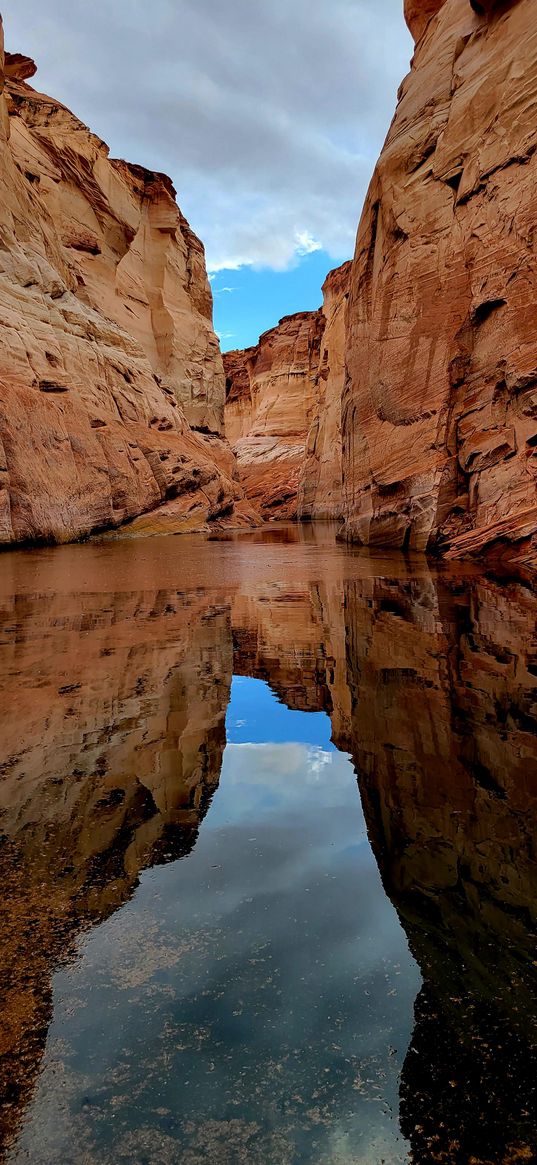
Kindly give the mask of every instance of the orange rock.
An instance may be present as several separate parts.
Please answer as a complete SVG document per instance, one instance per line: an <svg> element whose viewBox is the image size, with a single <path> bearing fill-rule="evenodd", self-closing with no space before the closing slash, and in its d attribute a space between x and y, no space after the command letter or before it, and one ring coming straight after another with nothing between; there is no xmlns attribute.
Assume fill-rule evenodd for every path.
<svg viewBox="0 0 537 1165"><path fill-rule="evenodd" d="M328 276L323 289L324 303L320 311L300 313L282 319L278 326L262 336L257 347L224 355L226 378L226 434L237 456L240 474L247 496L266 517L293 518L338 518L342 512L341 485L341 395L344 377L345 313L350 264L345 264Z"/></svg>
<svg viewBox="0 0 537 1165"><path fill-rule="evenodd" d="M532 302L537 273L533 244L535 187L537 176L537 125L534 114L537 91L537 38L532 0L498 4L449 0L440 5L406 4L408 21L419 39L410 74L402 86L398 108L368 194L358 233L348 317L347 379L343 407L346 536L366 543L450 553L504 551L522 561L537 563L536 523L527 520L537 501L534 451L537 445L537 343Z"/></svg>
<svg viewBox="0 0 537 1165"><path fill-rule="evenodd" d="M5 53L4 70L7 78L22 81L28 80L36 74L37 70L37 66L34 61L30 58L20 54Z"/></svg>
<svg viewBox="0 0 537 1165"><path fill-rule="evenodd" d="M264 517L295 518L297 513L297 497L309 430L315 413L321 342L324 325L321 311L300 313L283 318L277 327L261 336L258 347L242 352L224 354L224 364L229 388L226 409L226 431L237 458L240 476L248 498L258 507Z"/></svg>
<svg viewBox="0 0 537 1165"><path fill-rule="evenodd" d="M341 401L345 375L346 328L346 313L352 264L348 262L329 273L323 287L323 317L325 321L317 386L317 401L315 413L307 440L306 457L301 475L298 499L298 514L301 519L339 519L343 516L342 477Z"/></svg>
<svg viewBox="0 0 537 1165"><path fill-rule="evenodd" d="M103 528L115 527L182 494L195 499L201 525L218 510L229 514L243 493L236 480L236 466L223 441L224 374L218 342L212 328L212 301L202 246L177 207L172 183L165 177L109 158L108 148L59 103L29 88L24 79L34 74L27 57L3 55L3 32L0 47L0 295L0 543L42 540L69 541Z"/></svg>
<svg viewBox="0 0 537 1165"><path fill-rule="evenodd" d="M252 422L252 398L250 370L250 362L255 358L256 350L254 347L244 350L237 350L224 353L223 357L226 381L225 426L226 436L232 447L240 440L248 436Z"/></svg>
<svg viewBox="0 0 537 1165"><path fill-rule="evenodd" d="M420 40L428 25L433 16L437 13L445 2L445 0L405 0L404 5L405 18L411 33L416 41Z"/></svg>

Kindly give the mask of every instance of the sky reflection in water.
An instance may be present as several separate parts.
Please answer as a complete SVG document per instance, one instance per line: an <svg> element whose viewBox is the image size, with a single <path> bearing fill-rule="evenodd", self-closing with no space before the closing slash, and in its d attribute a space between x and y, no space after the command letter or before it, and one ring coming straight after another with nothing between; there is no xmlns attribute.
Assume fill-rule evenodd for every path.
<svg viewBox="0 0 537 1165"><path fill-rule="evenodd" d="M523 582L494 580L463 564L434 571L424 561L358 552L336 543L331 528L271 527L247 537L158 539L5 555L0 576L0 886L0 1160L12 1165L202 1165L432 1165L502 1165L537 1160L537 594Z"/></svg>
<svg viewBox="0 0 537 1165"><path fill-rule="evenodd" d="M394 910L384 892L368 840L351 760L332 746L328 716L287 710L261 681L238 676L233 683L221 780L194 851L181 862L147 871L133 900L80 944L79 959L54 976L54 1018L49 1033L44 1070L14 1162L131 1161L151 1163L210 1160L234 1163L404 1161L407 1153L398 1126L398 1079L412 1030L413 1002L421 980Z"/></svg>

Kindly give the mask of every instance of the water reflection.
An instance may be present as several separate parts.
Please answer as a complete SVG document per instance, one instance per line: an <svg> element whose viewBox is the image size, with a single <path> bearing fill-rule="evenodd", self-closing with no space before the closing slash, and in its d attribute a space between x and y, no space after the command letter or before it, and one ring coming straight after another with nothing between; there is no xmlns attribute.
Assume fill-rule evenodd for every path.
<svg viewBox="0 0 537 1165"><path fill-rule="evenodd" d="M297 1162L369 1159L371 1146L396 1160L404 1159L396 1114L398 1077L411 1030L412 1002L419 980L416 968L402 980L401 969L413 966L392 906L384 895L369 844L349 759L330 748L328 720L294 713L293 743L267 743L267 736L285 737L288 713L258 681L236 680L228 717L231 742L226 751L219 788L191 859L146 874L133 901L85 940L76 965L55 976L55 1008L43 1072L14 1161L67 1161L74 1142L81 1160L109 1163L123 1160ZM266 725L264 742L250 742L249 716L262 702Z"/></svg>
<svg viewBox="0 0 537 1165"><path fill-rule="evenodd" d="M7 1144L32 1093L52 1013L51 974L57 962L67 955L79 930L107 917L131 896L145 867L186 854L196 842L198 828L220 776L232 664L229 613L201 596L157 592L49 598L14 596L4 608L1 635L2 779L0 785L0 865L2 881L0 980L3 986L0 1019L0 1084L2 1141Z"/></svg>
<svg viewBox="0 0 537 1165"><path fill-rule="evenodd" d="M401 1088L401 1127L412 1144L412 1161L503 1162L536 1159L537 1039L536 863L537 807L535 636L536 597L524 587L501 588L483 581L468 589L448 580L374 584L365 614L362 587L350 586L349 602L357 612L349 655L349 678L354 706L353 747L370 835L386 889L397 909L425 981L416 1003L414 1036L404 1066Z"/></svg>
<svg viewBox="0 0 537 1165"><path fill-rule="evenodd" d="M210 1088L209 1051L203 1042L191 1056L192 1073L202 1072L205 1118L181 1160L252 1161L404 1161L395 1134L387 1141L389 1086L393 1048L405 1058L400 1083L400 1122L412 1162L490 1163L537 1159L535 1110L537 991L535 935L537 803L537 599L527 588L363 557L333 546L324 530L321 545L271 532L271 542L189 543L189 583L184 588L183 544L168 538L162 588L127 589L122 547L67 553L73 580L57 596L28 589L22 555L15 562L16 585L0 596L0 696L3 707L0 859L3 891L0 972L4 995L0 1028L3 1147L10 1160L67 1160L73 1112L60 1119L52 1101L58 1089L46 1059L45 1092L35 1088L52 1015L51 976L72 952L80 930L109 919L87 941L100 951L73 989L73 968L61 970L54 1021L70 1039L94 989L98 956L113 960L116 926L129 928L127 963L144 933L144 909L160 875L159 945L166 934L206 934L197 917L214 906L219 874L205 891L206 870L236 856L231 886L255 873L219 820L216 799L196 839L221 773L232 674L266 681L288 709L329 714L336 746L353 755L370 840L386 892L395 907L424 980L415 1005L413 1040L403 1035L418 984L408 960L389 1024L376 983L366 1012L347 976L352 909L356 934L367 932L356 898L359 866L348 866L343 949L325 919L344 925L316 889L306 910L306 889L289 858L360 834L360 823L330 784L327 769L313 787L300 764L287 778L296 795L290 810L279 801L260 868L268 886L281 864L285 885L319 949L329 950L338 987L313 978L309 990L336 998L345 1038L366 1046L365 1014L376 1043L366 1089L381 1088L376 1125L342 1065L334 1069L333 1090L319 1089L317 1048L329 1029L326 1019L306 1032L311 1070L290 1073L285 1083L324 1116L317 1128L290 1095L288 1113L274 1113L272 1132L252 1128L273 1086L267 1069L236 1114L245 1124L213 1128L222 1086ZM214 916L210 964L222 954L221 990L232 979L246 995L248 952ZM132 1126L125 1159L160 1163L177 1147L178 1128L154 1116L169 1153L159 1156L151 1129ZM231 1059L230 1088L240 1098L240 1072L254 1080L257 1043L252 1039L252 1062L222 1018L219 1037ZM192 1037L201 1004L187 975L199 976L200 949L182 956L180 1000ZM292 957L283 965L287 1008L310 1014L289 936L280 941ZM51 1104L63 1137L61 1155L36 1157L36 1137ZM271 1042L274 1064L284 1045L274 984L258 1030ZM251 756L235 796L262 828L267 823L257 804ZM88 1162L108 1160L112 1094L102 1101L103 1139L84 1149ZM145 1013L166 1027L162 1001L152 1009L142 992L136 1013L136 1047L149 1037ZM251 746L266 742L267 717L258 696L247 707ZM107 985L99 1015L112 1032L119 1003ZM141 879L141 871L193 851L190 859ZM135 1046L123 1064L122 1090L132 1083ZM376 959L386 958L387 932L372 937ZM250 940L259 924L257 913L243 910ZM104 1070L95 1049L85 1079ZM158 1078L167 1081L170 1067L156 1057ZM288 1140L291 1121L310 1130ZM47 558L41 579L63 558ZM27 568L34 579L39 556L30 555ZM160 581L158 547L150 575ZM147 959L154 944L151 935L142 941ZM85 585L76 587L82 561Z"/></svg>

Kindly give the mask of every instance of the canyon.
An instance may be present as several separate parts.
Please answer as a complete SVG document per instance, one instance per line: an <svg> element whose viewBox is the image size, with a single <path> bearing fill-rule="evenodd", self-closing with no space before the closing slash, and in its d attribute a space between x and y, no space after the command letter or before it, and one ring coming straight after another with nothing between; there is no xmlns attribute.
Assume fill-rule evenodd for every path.
<svg viewBox="0 0 537 1165"><path fill-rule="evenodd" d="M348 295L351 265L346 263L329 274L323 286L323 305L317 312L306 312L283 318L276 327L262 335L257 346L250 349L225 353L226 393L225 420L226 434L236 455L241 480L248 498L266 519L340 519L343 513L340 421L345 359L345 312Z"/></svg>
<svg viewBox="0 0 537 1165"><path fill-rule="evenodd" d="M404 0L416 51L364 207L354 257L326 277L321 308L285 317L246 351L219 352L203 246L186 222L168 177L120 160L63 105L33 89L34 61L4 52L0 17L0 546L7 548L0 574L0 872L2 879L0 977L0 1162L152 1162L320 1162L382 1160L492 1165L537 1159L537 899L537 595L530 581L537 562L537 339L534 326L537 40L530 0ZM391 1121L395 1156L379 1139Z"/></svg>
<svg viewBox="0 0 537 1165"><path fill-rule="evenodd" d="M0 544L70 541L145 516L131 532L207 528L207 522L257 522L237 480L236 464L223 434L224 376L218 341L212 327L212 300L202 247L176 204L174 187L166 176L110 158L107 146L60 103L30 88L37 67L26 56L5 54L0 32Z"/></svg>
<svg viewBox="0 0 537 1165"><path fill-rule="evenodd" d="M282 520L335 520L342 523L341 538L364 545L453 557L476 557L530 571L537 565L537 354L531 298L537 275L533 246L533 210L537 140L534 115L537 45L530 0L490 3L465 0L405 1L405 15L416 44L410 72L400 87L397 109L366 198L353 259L327 276L321 309L285 317L250 349L221 354L212 323L212 301L201 244L180 212L169 178L111 158L107 147L62 105L30 88L36 66L27 57L2 53L0 127L1 175L0 544L75 540L101 530L132 536Z"/></svg>
<svg viewBox="0 0 537 1165"><path fill-rule="evenodd" d="M367 195L353 261L328 277L324 310L285 319L253 349L225 357L228 380L226 418L245 490L266 517L343 518L342 537L362 545L430 553L449 558L476 557L533 571L537 563L537 404L537 344L530 301L537 278L533 241L537 141L534 112L537 77L537 39L530 0L502 3L436 0L421 5L407 0L404 11L416 44L410 72L401 85L397 109Z"/></svg>
<svg viewBox="0 0 537 1165"><path fill-rule="evenodd" d="M347 322L347 374L342 406L346 536L368 544L435 552L449 556L478 555L536 565L536 479L535 475L537 347L530 300L537 276L532 239L537 140L534 113L537 78L537 42L531 0L497 4L447 0L426 5L406 4L407 19L417 41L411 71L400 89L398 107L369 190L358 233Z"/></svg>

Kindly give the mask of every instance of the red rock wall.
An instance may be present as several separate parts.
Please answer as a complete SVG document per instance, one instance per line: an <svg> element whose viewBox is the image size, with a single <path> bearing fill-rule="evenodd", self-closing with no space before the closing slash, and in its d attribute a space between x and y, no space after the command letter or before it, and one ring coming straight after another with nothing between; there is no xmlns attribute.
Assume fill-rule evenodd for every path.
<svg viewBox="0 0 537 1165"><path fill-rule="evenodd" d="M225 354L224 363L229 390L226 407L226 431L238 461L240 477L248 498L266 518L294 519L297 513L297 498L309 431L316 411L317 386L324 320L320 311L284 317L278 326L262 335L256 348Z"/></svg>
<svg viewBox="0 0 537 1165"><path fill-rule="evenodd" d="M250 363L256 352L255 347L250 349L227 352L223 356L226 380L225 426L226 436L232 447L239 441L248 436L252 425L252 399Z"/></svg>
<svg viewBox="0 0 537 1165"><path fill-rule="evenodd" d="M177 207L171 182L163 176L109 158L108 148L60 104L30 88L26 81L36 68L27 58L4 56L2 35L0 63L0 543L40 540L67 541L122 523L170 501L171 526L178 529L232 514L235 500L243 496L234 479L235 464L222 440L224 392L223 366L212 324L212 304L202 248ZM189 422L203 432L192 433Z"/></svg>
<svg viewBox="0 0 537 1165"><path fill-rule="evenodd" d="M534 242L537 178L537 30L532 0L495 4L447 0L442 4L421 6L407 3L408 20L419 37L411 72L401 87L398 108L368 194L359 229L351 283L348 322L347 379L343 410L346 533L362 543L444 552L454 556L491 550L534 562L537 521L537 343L532 299L537 282Z"/></svg>
<svg viewBox="0 0 537 1165"><path fill-rule="evenodd" d="M446 0L404 0L404 8L405 18L409 28L416 42L422 37L431 19L440 9Z"/></svg>
<svg viewBox="0 0 537 1165"><path fill-rule="evenodd" d="M298 514L301 519L339 519L343 516L342 472L341 401L345 378L346 314L350 282L351 264L346 263L329 274L323 287L323 305L322 312L325 323L317 385L317 404L306 446L306 457L301 475L298 498Z"/></svg>
<svg viewBox="0 0 537 1165"><path fill-rule="evenodd" d="M345 313L350 267L348 263L330 273L323 288L324 306L317 312L302 313L282 319L277 327L264 334L255 348L224 354L227 394L225 414L226 434L236 454L241 478L248 498L269 518L339 518L342 514L341 461L341 395L344 381Z"/></svg>

